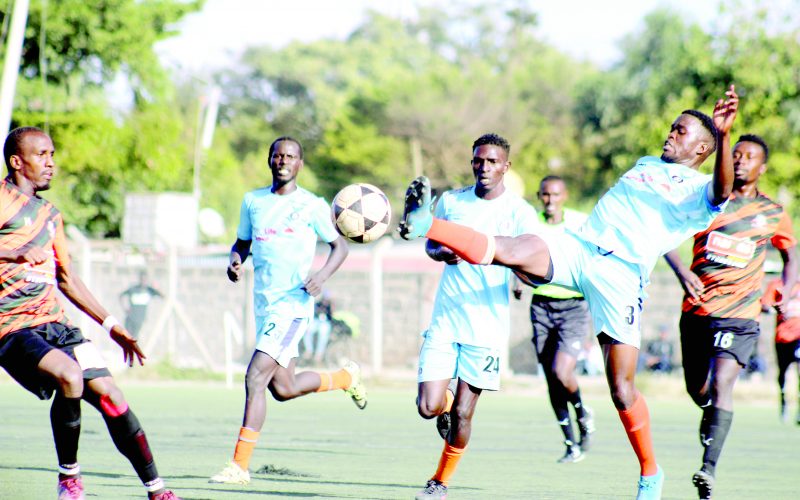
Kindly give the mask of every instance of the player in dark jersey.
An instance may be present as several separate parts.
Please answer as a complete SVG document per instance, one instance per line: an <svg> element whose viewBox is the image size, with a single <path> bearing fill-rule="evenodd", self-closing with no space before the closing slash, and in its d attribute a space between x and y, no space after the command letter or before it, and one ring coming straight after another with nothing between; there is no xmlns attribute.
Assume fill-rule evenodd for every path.
<svg viewBox="0 0 800 500"><path fill-rule="evenodd" d="M762 304L767 308L782 304L778 309L778 316L776 321L775 342L775 348L778 367L777 379L780 395L780 419L785 423L789 420L785 390L786 374L790 366L794 363L800 376L800 283L796 283L788 297L783 301L785 294L782 280L776 279L769 284L762 299ZM798 398L798 406L796 422L800 426L800 398Z"/></svg>
<svg viewBox="0 0 800 500"><path fill-rule="evenodd" d="M587 335L591 330L588 304L580 292L554 284L544 284L533 289L530 307L530 314L533 331L532 341L547 382L550 402L563 435L567 451L557 462L562 463L574 463L582 460L590 447L591 437L595 430L593 411L583 403L575 371L578 356ZM548 175L541 180L537 197L542 204L540 233L560 233L568 230L577 231L588 215L563 206L569 196L566 183L560 176ZM580 441L575 440L569 408L570 403L574 409L579 431ZM520 281L515 279L514 297L520 299L522 291Z"/></svg>
<svg viewBox="0 0 800 500"><path fill-rule="evenodd" d="M741 368L745 367L759 336L759 326L756 320L761 310L760 298L767 241L780 251L784 263L782 279L787 289L791 289L797 277L796 242L789 218L783 208L758 190L758 180L767 168L768 148L764 140L755 135L742 135L734 148L733 155L735 176L733 192L723 213L705 230L695 235L691 268L686 268L674 250L665 256L685 291L680 323L682 358L687 392L703 411L699 430L700 440L704 450L702 468L692 476L700 498L712 498L716 465L732 422L733 410L732 390Z"/></svg>
<svg viewBox="0 0 800 500"><path fill-rule="evenodd" d="M66 318L56 298L56 288L78 308L104 327L112 338L123 350L125 361L132 366L135 359L141 364L144 357L134 338L98 302L72 268L67 250L61 213L38 193L48 189L54 172L54 146L49 136L34 126L14 129L5 140L4 156L9 175L0 184L0 365L24 387L42 399L49 399L55 391L50 417L58 461L58 500L82 500L84 496L77 454L81 420L81 399L85 400L101 412L116 448L130 461L144 485L151 500L177 499L159 476L144 431L113 379L98 350Z"/></svg>

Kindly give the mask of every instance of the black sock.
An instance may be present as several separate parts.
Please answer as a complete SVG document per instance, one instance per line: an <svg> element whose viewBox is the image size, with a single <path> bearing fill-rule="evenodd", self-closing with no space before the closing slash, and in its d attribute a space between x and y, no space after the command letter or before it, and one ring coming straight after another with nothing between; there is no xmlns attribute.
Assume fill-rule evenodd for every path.
<svg viewBox="0 0 800 500"><path fill-rule="evenodd" d="M550 401L559 425L565 438L565 440L569 446L576 444L573 432L566 396L566 391L557 387L550 391Z"/></svg>
<svg viewBox="0 0 800 500"><path fill-rule="evenodd" d="M576 414L576 418L580 419L585 416L585 412L580 393L580 389L576 389L575 393L567 393L567 398L569 402L573 405Z"/></svg>
<svg viewBox="0 0 800 500"><path fill-rule="evenodd" d="M115 417L109 416L103 413L110 435L117 448L130 462L143 483L149 487L161 483L151 451L144 432L138 420L129 408L122 415Z"/></svg>
<svg viewBox="0 0 800 500"><path fill-rule="evenodd" d="M703 463L702 469L713 475L715 474L715 468L721 454L726 438L731 426L733 416L733 412L721 409L712 406L705 409L703 419L707 421L706 432L701 437L704 446Z"/></svg>
<svg viewBox="0 0 800 500"><path fill-rule="evenodd" d="M80 398L68 398L57 393L51 406L50 416L51 424L60 472L67 475L74 471L77 473L77 455L81 426L81 417Z"/></svg>

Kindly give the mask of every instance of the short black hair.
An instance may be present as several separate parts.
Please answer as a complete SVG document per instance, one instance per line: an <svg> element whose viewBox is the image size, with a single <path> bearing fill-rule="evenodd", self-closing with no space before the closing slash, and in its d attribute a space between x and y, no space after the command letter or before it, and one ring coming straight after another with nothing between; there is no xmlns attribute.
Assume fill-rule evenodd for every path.
<svg viewBox="0 0 800 500"><path fill-rule="evenodd" d="M298 147L300 154L300 159L302 160L304 156L303 148L301 143L296 139L290 136L281 136L274 140L270 146L268 154L268 158L270 161L276 146L279 142L286 141L295 143Z"/></svg>
<svg viewBox="0 0 800 500"><path fill-rule="evenodd" d="M712 139L711 150L712 154L716 149L716 139L718 134L718 130L714 124L713 119L708 115L700 111L692 109L687 109L682 112L682 114L687 114L696 118L697 118L710 134Z"/></svg>
<svg viewBox="0 0 800 500"><path fill-rule="evenodd" d="M769 156L769 149L764 139L759 136L755 134L743 134L738 138L737 144L743 142L751 142L759 145L763 149L764 155L764 163L767 163Z"/></svg>
<svg viewBox="0 0 800 500"><path fill-rule="evenodd" d="M3 149L5 163L10 173L11 169L10 162L10 157L19 154L21 148L22 140L27 133L39 133L44 134L43 130L36 127L27 126L29 127L20 127L11 131L6 138Z"/></svg>
<svg viewBox="0 0 800 500"><path fill-rule="evenodd" d="M488 133L481 136L475 140L472 146L473 151L477 148L484 145L494 145L502 148L505 151L507 158L510 154L510 144L506 139L499 135L494 133Z"/></svg>
<svg viewBox="0 0 800 500"><path fill-rule="evenodd" d="M541 179L540 184L540 185L546 182L555 181L565 182L564 181L564 180L561 176L553 174L550 174Z"/></svg>

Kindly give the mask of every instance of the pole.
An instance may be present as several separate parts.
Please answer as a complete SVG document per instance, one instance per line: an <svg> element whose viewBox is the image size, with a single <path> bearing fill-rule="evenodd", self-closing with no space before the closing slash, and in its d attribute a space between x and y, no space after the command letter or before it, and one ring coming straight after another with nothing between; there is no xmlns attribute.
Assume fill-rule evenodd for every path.
<svg viewBox="0 0 800 500"><path fill-rule="evenodd" d="M29 0L16 0L14 5L7 47L0 91L0 133L0 138L5 138L9 132L13 107L16 83L18 75L29 5Z"/></svg>

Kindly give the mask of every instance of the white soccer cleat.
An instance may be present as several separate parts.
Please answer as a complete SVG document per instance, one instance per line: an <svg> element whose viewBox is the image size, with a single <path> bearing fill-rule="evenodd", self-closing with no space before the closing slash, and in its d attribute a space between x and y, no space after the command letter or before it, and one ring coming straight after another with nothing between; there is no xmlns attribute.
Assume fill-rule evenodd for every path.
<svg viewBox="0 0 800 500"><path fill-rule="evenodd" d="M209 478L209 483L236 484L245 485L250 483L250 475L248 471L242 469L236 464L230 461L223 470Z"/></svg>

